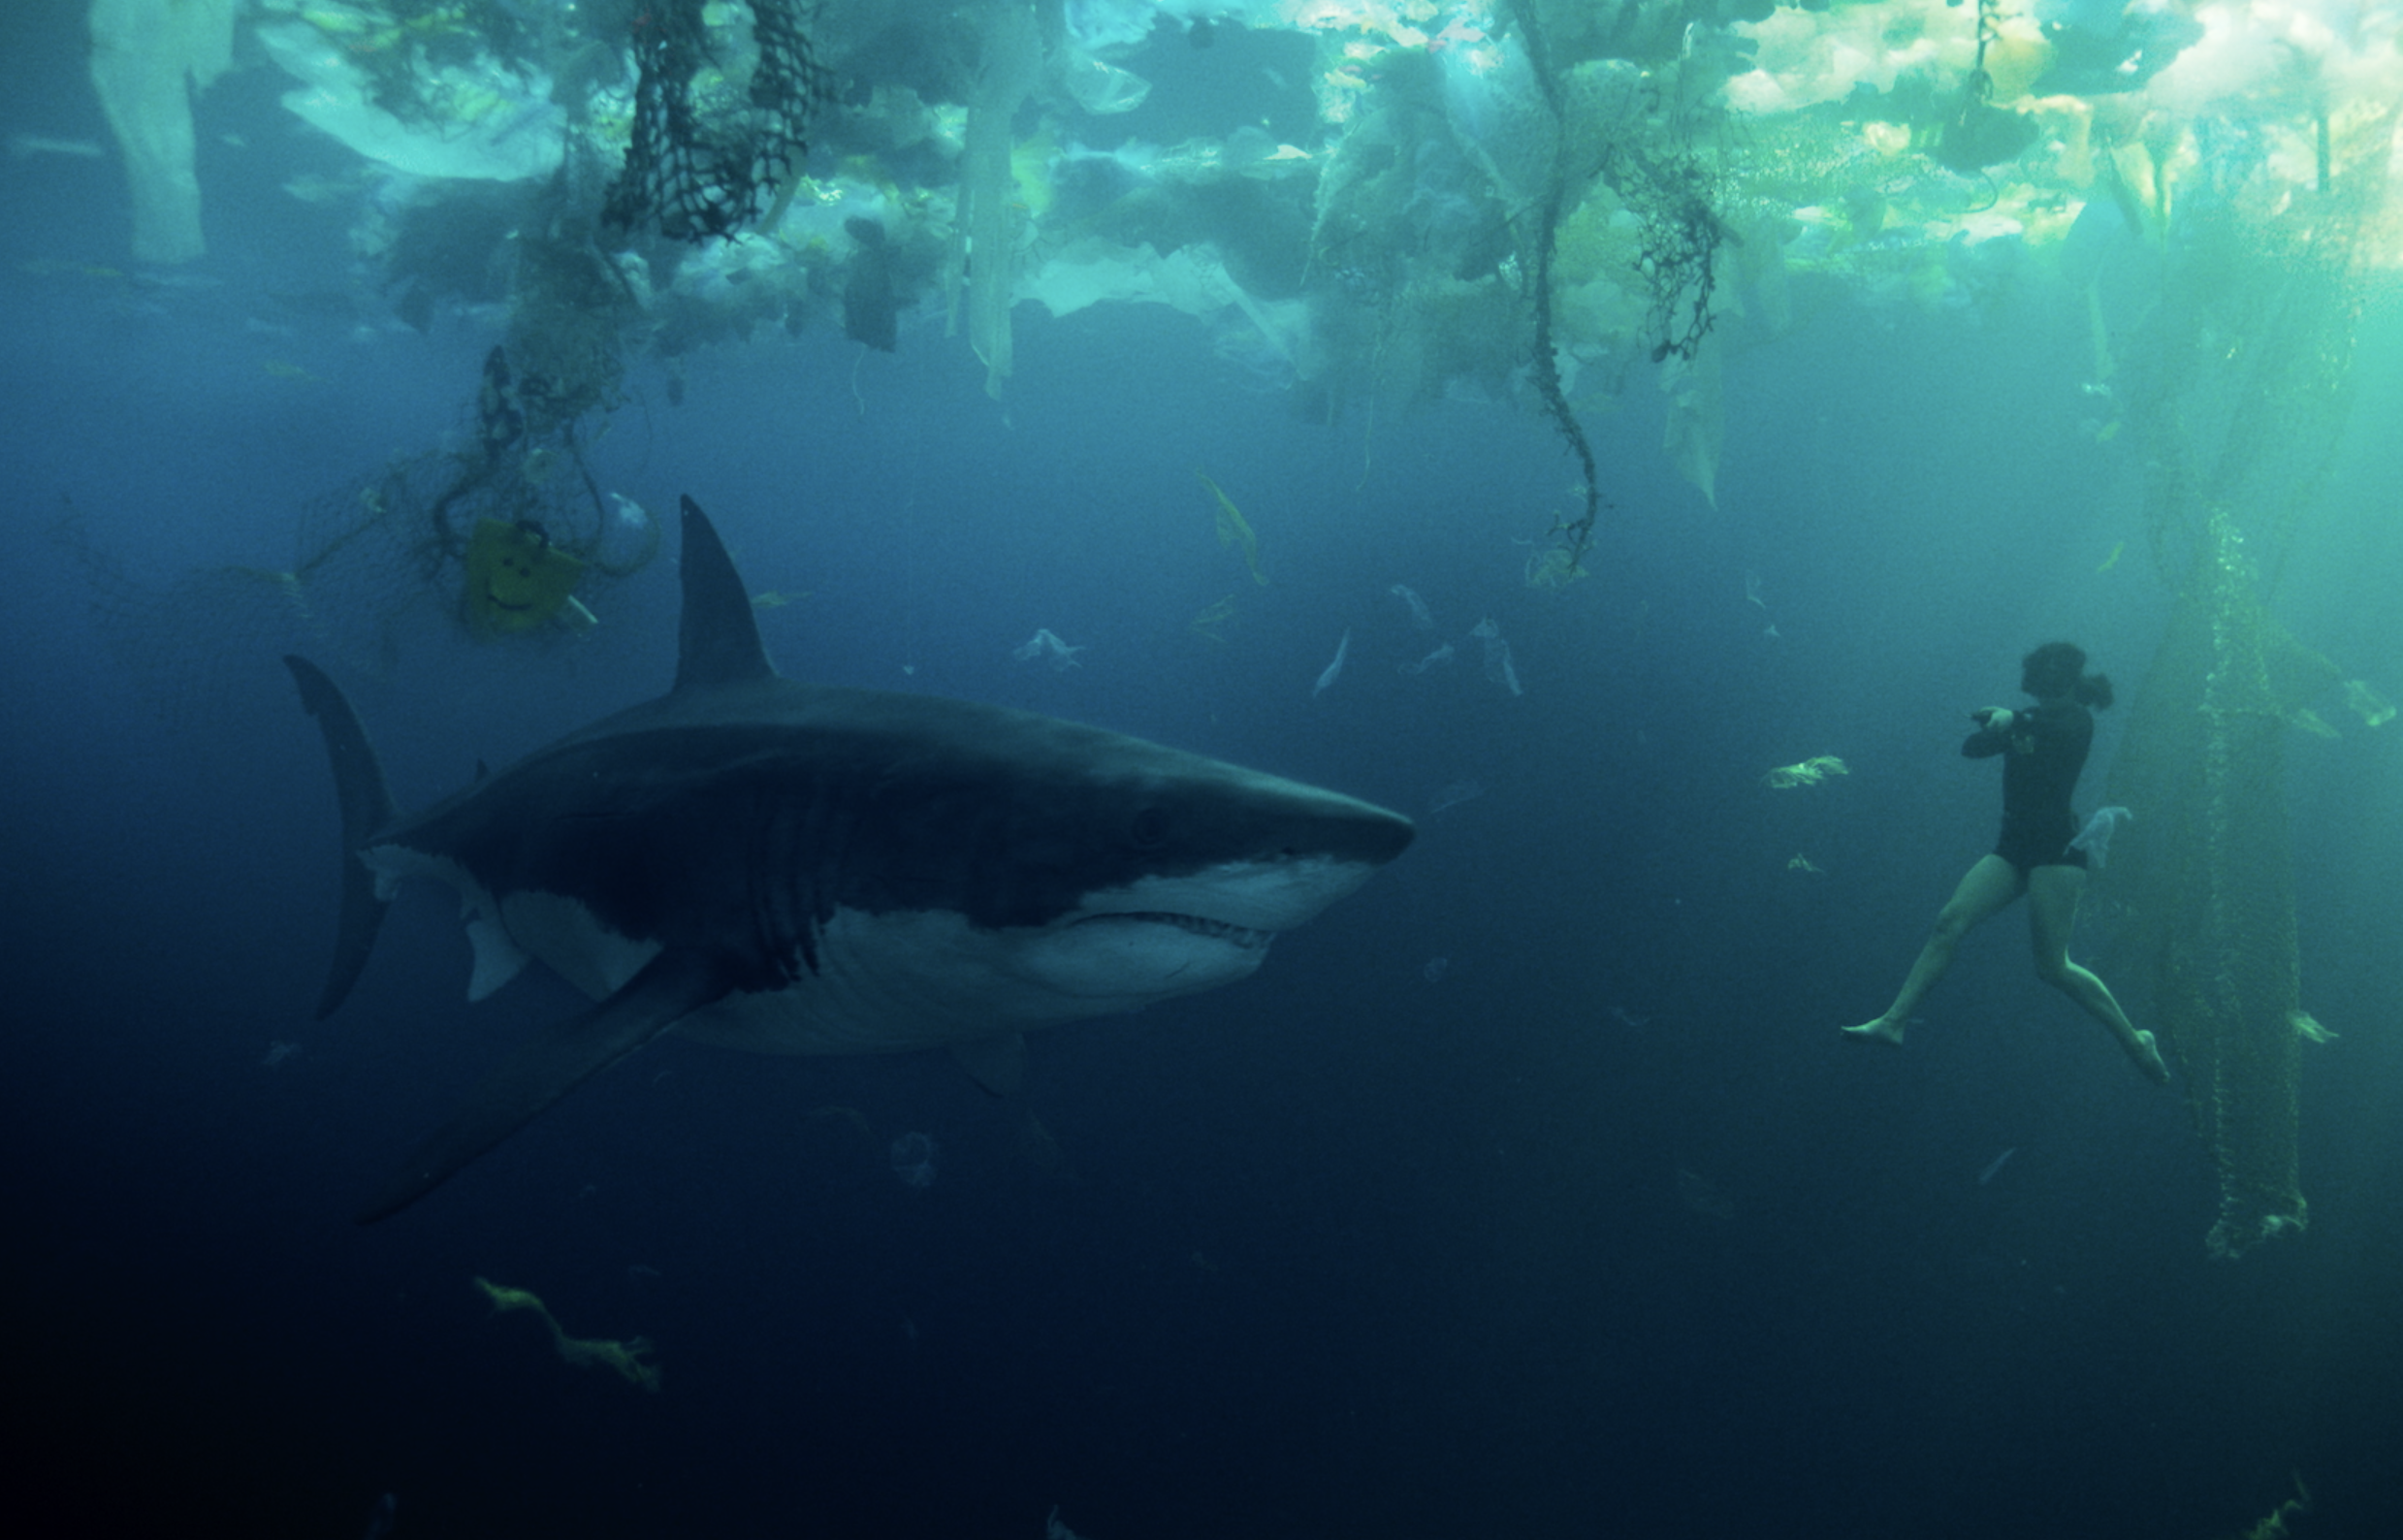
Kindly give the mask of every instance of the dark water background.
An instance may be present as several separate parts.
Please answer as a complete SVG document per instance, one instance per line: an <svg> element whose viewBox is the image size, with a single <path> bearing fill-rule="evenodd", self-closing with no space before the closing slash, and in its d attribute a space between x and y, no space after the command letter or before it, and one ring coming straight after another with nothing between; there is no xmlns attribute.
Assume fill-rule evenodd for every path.
<svg viewBox="0 0 2403 1540"><path fill-rule="evenodd" d="M756 1060L667 1041L580 1093L411 1213L366 1231L346 1216L520 1033L573 1007L547 976L465 1006L465 950L444 899L412 893L345 1011L311 1025L335 896L335 813L320 752L268 648L207 611L133 632L48 531L71 499L94 541L152 585L217 563L286 564L299 509L455 431L491 332L459 320L361 344L271 295L340 287L341 233L273 188L311 160L258 71L223 82L203 115L215 288L168 289L71 267L116 264L125 234L108 163L43 160L6 166L0 646L7 1263L15 1533L355 1536L391 1491L401 1535L1038 1536L1050 1509L1091 1540L1373 1535L2235 1535L2307 1481L2301 1537L2403 1533L2403 724L2292 745L2306 1006L2342 1038L2307 1059L2302 1167L2312 1228L2231 1267L2204 1257L2215 1189L2184 1111L2029 974L2018 911L1975 936L1902 1054L1837 1039L1888 999L1930 914L1993 833L1994 769L1954 755L1968 708L2007 700L2026 646L2073 635L2132 693L2166 608L2145 561L2133 454L2078 433L2085 316L2032 271L1976 314L1869 310L1805 282L1792 336L1732 349L1717 511L1667 465L1650 379L1589 422L1614 505L1587 582L1536 593L1522 567L1576 471L1543 423L1494 404L1315 424L1166 310L1019 311L1019 374L997 405L964 346L925 325L867 360L825 332L695 356L681 407L646 365L594 461L603 481L663 511L688 491L717 515L753 588L803 595L763 622L786 672L832 683L926 689L1064 714L1337 786L1419 815L1453 782L1484 794L1427 818L1414 850L1234 989L1038 1039L1025 1098L992 1101L942 1058ZM427 629L356 691L405 805L662 687L672 663L673 561L615 592L591 644L511 657ZM2280 598L2302 639L2396 690L2398 312L2382 301L2366 323L2355 441ZM540 1293L571 1333L653 1339L662 1394L560 1363L530 1317L489 1313L476 1275ZM1424 594L1450 642L1490 615L1513 642L1522 699L1463 665L1426 675L1394 582ZM15 99L44 131L99 134L64 27L47 70L14 57ZM206 721L170 729L139 689L144 650L206 665ZM1273 583L1257 589L1214 540L1200 466L1244 506ZM1814 789L1767 790L1763 770L1830 753L1854 773ZM1091 649L1062 674L1010 660L1038 626ZM920 1131L939 1148L930 1186L896 1180L887 1146ZM2114 973L2107 884L2090 902L2079 952ZM1216 646L1185 620L1232 591L1241 613ZM233 131L273 174L208 169ZM2124 711L2106 717L2081 806L2093 806ZM1351 666L1321 699L1309 688L1348 626Z"/></svg>

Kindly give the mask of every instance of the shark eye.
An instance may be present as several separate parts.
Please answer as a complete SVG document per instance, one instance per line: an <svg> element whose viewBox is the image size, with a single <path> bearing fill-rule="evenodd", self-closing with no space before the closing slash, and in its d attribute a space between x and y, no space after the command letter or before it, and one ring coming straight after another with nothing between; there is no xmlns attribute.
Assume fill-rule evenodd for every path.
<svg viewBox="0 0 2403 1540"><path fill-rule="evenodd" d="M1152 806L1139 810L1134 817L1129 826L1130 837L1137 848L1143 850L1156 849L1167 841L1169 833L1169 818L1160 807Z"/></svg>

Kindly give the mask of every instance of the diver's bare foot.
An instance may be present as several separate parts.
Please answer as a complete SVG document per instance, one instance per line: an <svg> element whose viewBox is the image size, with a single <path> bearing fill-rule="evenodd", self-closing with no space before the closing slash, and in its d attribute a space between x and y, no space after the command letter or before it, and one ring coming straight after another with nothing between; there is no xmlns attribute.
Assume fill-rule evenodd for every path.
<svg viewBox="0 0 2403 1540"><path fill-rule="evenodd" d="M1861 1025L1842 1027L1841 1031L1848 1038L1855 1040L1878 1039L1899 1045L1904 1042L1905 1024L1882 1017Z"/></svg>
<svg viewBox="0 0 2403 1540"><path fill-rule="evenodd" d="M2167 1086L2170 1080L2170 1073L2159 1049L2155 1034L2149 1031L2139 1030L2122 1043L2123 1048L2145 1075L2157 1084Z"/></svg>

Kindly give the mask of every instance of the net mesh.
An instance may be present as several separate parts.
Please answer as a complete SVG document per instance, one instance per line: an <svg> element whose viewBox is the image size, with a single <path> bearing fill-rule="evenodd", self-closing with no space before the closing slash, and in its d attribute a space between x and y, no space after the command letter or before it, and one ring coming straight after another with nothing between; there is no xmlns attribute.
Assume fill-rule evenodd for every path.
<svg viewBox="0 0 2403 1540"><path fill-rule="evenodd" d="M825 92L826 74L816 62L793 0L745 0L751 22L748 48L738 39L722 50L724 58L750 67L742 80L713 50L703 0L657 0L637 17L632 44L639 71L628 148L622 173L608 192L604 219L622 230L654 225L669 240L691 242L731 235L759 217L802 169L812 111Z"/></svg>
<svg viewBox="0 0 2403 1540"><path fill-rule="evenodd" d="M2392 113L2358 134L2359 153L2307 203L2275 210L2250 206L2259 168L2231 153L2218 161L2165 258L2162 290L2131 365L2127 410L2150 462L2145 510L2155 564L2177 594L2171 620L2142 687L2111 779L2110 797L2137 811L2110 877L2135 917L2135 940L2151 980L2156 1025L2218 1171L2221 1206L2206 1246L2227 1260L2308 1221L2297 1167L2301 1021L2293 870L2283 776L2288 719L2339 672L2288 634L2267 604L2346 431L2359 289L2354 254L2386 179Z"/></svg>
<svg viewBox="0 0 2403 1540"><path fill-rule="evenodd" d="M619 612L617 589L657 554L657 524L636 503L602 493L585 462L577 418L560 415L593 385L512 369L504 347L488 355L474 408L454 445L397 457L376 473L311 500L298 512L286 565L221 563L161 577L141 570L116 541L71 508L52 533L83 577L99 637L178 744L240 753L240 737L222 730L230 713L289 706L274 658L297 650L350 677L391 675L407 659L437 660L461 645L477 649L479 673L499 676L518 663L554 673L612 632L601 619ZM490 581L496 549L502 558L529 551L549 557L548 577L572 567L573 581L546 590L541 613L513 618L493 607Z"/></svg>

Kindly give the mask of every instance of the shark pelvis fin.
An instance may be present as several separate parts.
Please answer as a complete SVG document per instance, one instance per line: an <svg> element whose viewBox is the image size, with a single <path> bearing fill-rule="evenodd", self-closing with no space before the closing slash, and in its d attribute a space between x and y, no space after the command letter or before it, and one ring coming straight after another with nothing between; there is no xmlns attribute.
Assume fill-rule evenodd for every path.
<svg viewBox="0 0 2403 1540"><path fill-rule="evenodd" d="M955 1059L977 1083L994 1096L1016 1095L1023 1087L1026 1070L1026 1044L1022 1034L1011 1032L996 1037L953 1043L951 1051Z"/></svg>
<svg viewBox="0 0 2403 1540"><path fill-rule="evenodd" d="M465 921L473 951L473 965L466 998L472 1003L483 1001L519 976L529 959L497 921L471 911Z"/></svg>

